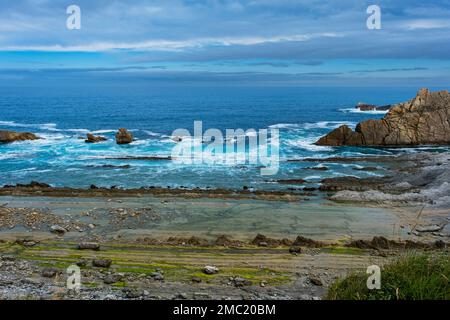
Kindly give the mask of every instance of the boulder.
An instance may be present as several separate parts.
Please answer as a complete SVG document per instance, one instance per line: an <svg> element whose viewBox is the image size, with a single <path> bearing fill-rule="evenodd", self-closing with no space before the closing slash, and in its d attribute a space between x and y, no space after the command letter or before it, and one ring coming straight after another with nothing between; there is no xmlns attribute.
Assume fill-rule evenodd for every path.
<svg viewBox="0 0 450 320"><path fill-rule="evenodd" d="M108 140L104 137L100 136L94 136L93 134L89 133L87 135L87 139L84 141L87 143L96 143L104 141Z"/></svg>
<svg viewBox="0 0 450 320"><path fill-rule="evenodd" d="M112 262L112 260L108 259L95 259L92 261L92 265L95 267L105 268L109 268L111 266Z"/></svg>
<svg viewBox="0 0 450 320"><path fill-rule="evenodd" d="M361 122L357 125L355 131L352 130L346 125L339 127L317 141L315 145L330 146L411 146L427 144L440 145L450 144L450 94L447 90L435 92L431 92L427 89L421 89L417 94L415 98L407 102L394 105L390 107L389 111L383 119L377 120L369 120Z"/></svg>
<svg viewBox="0 0 450 320"><path fill-rule="evenodd" d="M205 266L203 270L204 273L209 275L216 274L220 271L219 270L217 267L213 266Z"/></svg>
<svg viewBox="0 0 450 320"><path fill-rule="evenodd" d="M355 107L361 111L371 111L376 110L376 106L374 105L367 104L363 103L360 103Z"/></svg>
<svg viewBox="0 0 450 320"><path fill-rule="evenodd" d="M39 137L38 137L32 133L26 132L18 132L12 131L0 130L0 143L10 143L18 141L35 140L39 139Z"/></svg>
<svg viewBox="0 0 450 320"><path fill-rule="evenodd" d="M100 244L96 242L81 242L80 244L79 242L78 249L81 250L99 250L100 248Z"/></svg>
<svg viewBox="0 0 450 320"><path fill-rule="evenodd" d="M51 232L56 234L58 235L62 235L66 233L67 231L66 229L58 225L52 225L50 229Z"/></svg>
<svg viewBox="0 0 450 320"><path fill-rule="evenodd" d="M118 144L128 144L132 142L133 141L133 137L131 133L126 129L124 128L120 128L116 134L115 136L117 145Z"/></svg>

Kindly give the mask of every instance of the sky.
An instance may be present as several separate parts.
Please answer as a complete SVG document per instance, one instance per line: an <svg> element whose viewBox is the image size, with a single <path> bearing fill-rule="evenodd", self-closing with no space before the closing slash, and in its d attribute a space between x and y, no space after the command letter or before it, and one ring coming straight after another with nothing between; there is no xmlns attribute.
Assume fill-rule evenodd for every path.
<svg viewBox="0 0 450 320"><path fill-rule="evenodd" d="M415 0L332 0L154 0L1 0L0 5L0 86L34 85L59 85L63 83L158 84L278 85L301 86L419 86L448 87L450 83L450 0L419 1ZM66 10L69 5L77 5L81 10L81 30L69 30L66 26L67 15ZM368 30L366 23L369 15L366 11L369 5L378 5L381 10L381 30Z"/></svg>

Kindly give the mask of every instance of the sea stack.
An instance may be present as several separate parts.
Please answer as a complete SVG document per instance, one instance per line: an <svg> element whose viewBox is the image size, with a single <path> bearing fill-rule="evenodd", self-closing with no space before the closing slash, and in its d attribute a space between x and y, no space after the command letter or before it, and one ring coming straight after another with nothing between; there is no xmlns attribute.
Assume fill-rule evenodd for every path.
<svg viewBox="0 0 450 320"><path fill-rule="evenodd" d="M133 141L133 137L131 133L126 129L124 128L120 128L116 134L115 136L116 138L116 143L119 144L128 144L132 142Z"/></svg>
<svg viewBox="0 0 450 320"><path fill-rule="evenodd" d="M450 144L450 95L447 90L435 92L431 92L427 89L421 89L417 94L415 98L406 102L397 104L392 106L384 118L380 120L369 120L361 122L357 125L355 131L344 125L332 131L328 134L317 141L315 145L328 146L412 146L429 144L432 145L445 145Z"/></svg>
<svg viewBox="0 0 450 320"><path fill-rule="evenodd" d="M12 131L0 130L0 143L10 143L18 141L35 140L40 139L35 134L27 132L18 132Z"/></svg>

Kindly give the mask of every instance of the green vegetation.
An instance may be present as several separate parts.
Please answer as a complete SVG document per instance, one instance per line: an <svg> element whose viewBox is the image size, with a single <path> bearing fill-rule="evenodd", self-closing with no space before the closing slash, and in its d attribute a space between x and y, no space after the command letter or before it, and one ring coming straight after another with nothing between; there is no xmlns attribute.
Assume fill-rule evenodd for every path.
<svg viewBox="0 0 450 320"><path fill-rule="evenodd" d="M338 300L450 300L450 258L448 254L417 253L402 257L392 263L385 266L381 269L381 290L369 290L366 284L368 276L365 272L361 272L353 274L342 280L339 280L331 286L325 299Z"/></svg>

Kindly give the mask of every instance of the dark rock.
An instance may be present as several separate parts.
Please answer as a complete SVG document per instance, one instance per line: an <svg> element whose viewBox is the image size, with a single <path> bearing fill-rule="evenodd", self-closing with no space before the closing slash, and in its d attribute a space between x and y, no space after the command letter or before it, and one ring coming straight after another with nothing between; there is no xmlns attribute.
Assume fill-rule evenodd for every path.
<svg viewBox="0 0 450 320"><path fill-rule="evenodd" d="M441 249L445 249L446 248L446 244L445 242L441 240L436 240L434 244L435 248Z"/></svg>
<svg viewBox="0 0 450 320"><path fill-rule="evenodd" d="M108 259L95 259L92 261L92 265L95 267L105 268L109 268L111 266L112 262L112 260Z"/></svg>
<svg viewBox="0 0 450 320"><path fill-rule="evenodd" d="M380 236L378 237L374 237L371 242L371 244L374 248L379 249L389 249L390 247L389 240L384 237Z"/></svg>
<svg viewBox="0 0 450 320"><path fill-rule="evenodd" d="M277 180L278 183L283 184L303 184L307 182L306 180L302 179L280 179L282 180Z"/></svg>
<svg viewBox="0 0 450 320"><path fill-rule="evenodd" d="M374 105L362 103L360 103L355 107L361 111L372 111L376 110L376 106Z"/></svg>
<svg viewBox="0 0 450 320"><path fill-rule="evenodd" d="M109 274L111 275L107 275L103 280L104 283L107 284L111 284L116 283L122 280L123 278L123 276L119 274Z"/></svg>
<svg viewBox="0 0 450 320"><path fill-rule="evenodd" d="M115 136L117 145L118 144L128 144L132 142L133 141L133 137L131 133L126 129L124 128L120 128L116 134Z"/></svg>
<svg viewBox="0 0 450 320"><path fill-rule="evenodd" d="M87 262L89 262L85 259L82 259L78 261L75 263L78 267L85 267L87 266Z"/></svg>
<svg viewBox="0 0 450 320"><path fill-rule="evenodd" d="M100 244L95 242L82 242L78 244L78 249L83 250L99 250L100 248Z"/></svg>
<svg viewBox="0 0 450 320"><path fill-rule="evenodd" d="M313 239L306 238L302 236L298 236L295 240L293 244L293 246L312 247L322 247L323 245L321 242L313 240Z"/></svg>
<svg viewBox="0 0 450 320"><path fill-rule="evenodd" d="M231 282L233 283L235 287L251 286L252 285L252 281L249 280L244 278L238 277L234 277Z"/></svg>
<svg viewBox="0 0 450 320"><path fill-rule="evenodd" d="M197 283L201 283L202 281L203 280L199 277L192 277L192 282Z"/></svg>
<svg viewBox="0 0 450 320"><path fill-rule="evenodd" d="M19 184L15 185L18 187L25 188L51 188L51 186L49 184L37 182L36 181L32 181L28 184Z"/></svg>
<svg viewBox="0 0 450 320"><path fill-rule="evenodd" d="M310 276L309 279L312 284L316 286L323 286L323 284L322 280L318 277L314 276Z"/></svg>
<svg viewBox="0 0 450 320"><path fill-rule="evenodd" d="M320 166L316 167L311 167L305 168L309 170L322 171L327 171L330 169L327 167L323 166Z"/></svg>
<svg viewBox="0 0 450 320"><path fill-rule="evenodd" d="M59 269L51 268L46 268L42 270L41 275L44 277L48 278L52 278L56 276L59 271L57 270Z"/></svg>
<svg viewBox="0 0 450 320"><path fill-rule="evenodd" d="M293 246L289 248L289 253L294 254L298 254L302 253L302 248L298 246Z"/></svg>

